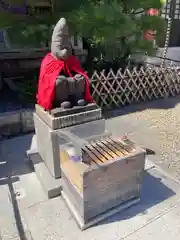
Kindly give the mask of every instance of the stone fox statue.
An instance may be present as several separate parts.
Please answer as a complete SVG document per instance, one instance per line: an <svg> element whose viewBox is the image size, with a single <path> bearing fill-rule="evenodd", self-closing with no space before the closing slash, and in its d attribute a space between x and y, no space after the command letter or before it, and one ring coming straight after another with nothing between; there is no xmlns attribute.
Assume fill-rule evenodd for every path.
<svg viewBox="0 0 180 240"><path fill-rule="evenodd" d="M65 18L61 18L58 22L55 27L52 35L51 46L51 52L46 55L43 60L41 64L39 80L37 96L37 103L41 106L46 110L50 110L56 107L69 108L75 106L82 106L88 103L93 102L90 92L89 81L88 77L84 70L81 68L79 60L73 55L73 50L70 41L68 26Z"/></svg>

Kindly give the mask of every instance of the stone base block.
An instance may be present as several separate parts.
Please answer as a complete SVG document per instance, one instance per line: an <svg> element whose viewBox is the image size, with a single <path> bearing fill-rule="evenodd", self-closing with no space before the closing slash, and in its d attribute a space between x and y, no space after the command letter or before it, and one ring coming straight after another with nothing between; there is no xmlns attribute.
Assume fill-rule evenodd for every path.
<svg viewBox="0 0 180 240"><path fill-rule="evenodd" d="M59 148L58 143L56 139L56 130L52 130L35 112L34 114L34 118L35 130L36 134L37 148L38 152L45 164L49 170L53 178L60 178L61 174L60 167L60 163L58 154L58 150Z"/></svg>
<svg viewBox="0 0 180 240"><path fill-rule="evenodd" d="M59 143L57 137L58 133L61 129L53 130L35 113L34 114L34 119L36 135L37 147L39 153L44 162L48 168L53 177L58 178L62 177L61 176L60 162L59 151ZM104 133L105 131L105 120L101 119L99 120L74 126L67 128L63 128L82 138L87 138L93 135L100 135Z"/></svg>
<svg viewBox="0 0 180 240"><path fill-rule="evenodd" d="M94 121L100 119L102 119L102 110L95 104L91 104L84 107L80 107L78 108L60 111L57 110L59 109L55 109L51 111L46 111L38 105L36 105L36 112L39 117L53 130L55 130L72 126L89 122Z"/></svg>
<svg viewBox="0 0 180 240"><path fill-rule="evenodd" d="M50 173L46 166L42 160L38 152L35 152L35 150L32 150L32 152L30 151L27 152L27 154L29 162L33 168L44 190L48 197L49 198L53 198L58 196L61 195L62 186L61 181L61 179L54 179Z"/></svg>
<svg viewBox="0 0 180 240"><path fill-rule="evenodd" d="M79 226L83 229L94 224L108 216L133 204L139 201L141 188L143 180L145 161L145 151L137 146L129 140L123 140L109 137L104 140L93 141L83 146L82 153L82 160L74 160L74 153L72 150L72 142L70 146L66 146L60 149L62 186L64 199L78 222ZM75 148L74 142L73 147Z"/></svg>
<svg viewBox="0 0 180 240"><path fill-rule="evenodd" d="M81 230L84 230L91 227L116 214L136 204L140 201L140 198L134 198L126 202L120 204L114 208L113 208L108 211L98 215L94 218L92 219L88 222L84 222L84 219L80 217L79 213L78 212L74 206L69 199L65 192L62 189L62 194L61 192L62 197L64 200L68 208L72 214L74 218Z"/></svg>

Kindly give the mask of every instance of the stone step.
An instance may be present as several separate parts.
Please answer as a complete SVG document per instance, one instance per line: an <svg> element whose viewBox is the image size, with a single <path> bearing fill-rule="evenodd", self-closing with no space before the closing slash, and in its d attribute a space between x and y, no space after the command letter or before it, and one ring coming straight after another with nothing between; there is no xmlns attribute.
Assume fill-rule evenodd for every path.
<svg viewBox="0 0 180 240"><path fill-rule="evenodd" d="M53 198L58 196L61 195L62 186L61 179L55 179L50 173L44 162L42 160L38 152L34 149L33 150L29 150L27 153L30 164L32 164L35 171L36 175L42 186L45 192L45 193L48 197L49 198Z"/></svg>

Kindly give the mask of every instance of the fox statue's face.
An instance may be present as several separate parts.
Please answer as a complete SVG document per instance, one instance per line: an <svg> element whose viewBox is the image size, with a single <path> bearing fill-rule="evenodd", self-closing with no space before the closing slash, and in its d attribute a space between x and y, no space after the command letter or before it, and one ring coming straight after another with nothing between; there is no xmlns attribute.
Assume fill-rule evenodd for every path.
<svg viewBox="0 0 180 240"><path fill-rule="evenodd" d="M52 35L51 46L51 52L55 58L56 57L58 59L65 60L69 58L72 54L72 48L70 40L69 31L66 19L65 18L61 18L58 22L55 27Z"/></svg>

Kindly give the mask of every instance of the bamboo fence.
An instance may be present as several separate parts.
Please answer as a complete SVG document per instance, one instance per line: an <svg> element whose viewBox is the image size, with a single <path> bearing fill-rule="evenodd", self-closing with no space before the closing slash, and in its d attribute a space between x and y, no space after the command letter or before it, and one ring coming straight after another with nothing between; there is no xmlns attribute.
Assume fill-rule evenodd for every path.
<svg viewBox="0 0 180 240"><path fill-rule="evenodd" d="M178 67L161 68L161 67L154 66L152 67L142 67L139 69L135 68L131 69L127 68L125 70L119 69L116 73L111 70L107 74L105 70L99 72L95 71L90 79L91 81L92 94L97 103L104 109L110 109L123 106L137 102L145 101L179 95L180 91L180 68Z"/></svg>

